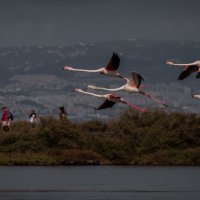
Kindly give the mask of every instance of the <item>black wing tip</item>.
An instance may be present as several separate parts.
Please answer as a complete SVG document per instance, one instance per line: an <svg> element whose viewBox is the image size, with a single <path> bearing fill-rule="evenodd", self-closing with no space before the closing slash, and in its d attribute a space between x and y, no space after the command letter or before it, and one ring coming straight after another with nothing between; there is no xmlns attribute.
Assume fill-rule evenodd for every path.
<svg viewBox="0 0 200 200"><path fill-rule="evenodd" d="M94 110L100 110L101 109L101 105L97 107L94 107Z"/></svg>
<svg viewBox="0 0 200 200"><path fill-rule="evenodd" d="M133 73L135 73L141 76L142 78L141 74L135 71L130 72Z"/></svg>
<svg viewBox="0 0 200 200"><path fill-rule="evenodd" d="M144 81L144 79L141 74L135 71L130 72L132 73L136 73L135 74L139 75L139 77L142 78L140 79Z"/></svg>
<svg viewBox="0 0 200 200"><path fill-rule="evenodd" d="M117 53L113 52L113 54L110 60L111 63L112 61L112 65L115 70L117 70L120 64L120 58Z"/></svg>
<svg viewBox="0 0 200 200"><path fill-rule="evenodd" d="M187 73L186 75L184 70L180 75L179 74L178 80L183 80L189 76Z"/></svg>
<svg viewBox="0 0 200 200"><path fill-rule="evenodd" d="M114 106L116 102L111 101L107 99L102 103L104 104L102 104L97 108L96 109L96 110L100 110L110 108Z"/></svg>
<svg viewBox="0 0 200 200"><path fill-rule="evenodd" d="M198 72L196 77L197 79L200 78L200 71L199 74Z"/></svg>
<svg viewBox="0 0 200 200"><path fill-rule="evenodd" d="M183 80L187 77L182 77L181 74L178 78L178 80Z"/></svg>
<svg viewBox="0 0 200 200"><path fill-rule="evenodd" d="M114 51L112 57L119 58L119 55L115 52Z"/></svg>
<svg viewBox="0 0 200 200"><path fill-rule="evenodd" d="M144 79L139 73L141 80L145 81L144 80Z"/></svg>

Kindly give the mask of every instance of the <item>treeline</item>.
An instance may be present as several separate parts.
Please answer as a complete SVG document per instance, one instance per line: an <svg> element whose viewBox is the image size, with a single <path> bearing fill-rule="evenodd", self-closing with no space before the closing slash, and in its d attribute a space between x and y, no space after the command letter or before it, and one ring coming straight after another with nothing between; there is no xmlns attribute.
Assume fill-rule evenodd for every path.
<svg viewBox="0 0 200 200"><path fill-rule="evenodd" d="M119 164L142 165L200 165L200 116L192 113L167 113L161 110L158 110L145 113L139 113L132 110L127 110L119 115L119 117L107 122L103 122L99 120L93 120L80 123L76 123L66 120L61 120L50 118L42 118L40 123L35 128L31 128L27 122L23 121L14 122L12 127L13 131L12 133L0 131L0 165L72 165L103 164Z"/></svg>

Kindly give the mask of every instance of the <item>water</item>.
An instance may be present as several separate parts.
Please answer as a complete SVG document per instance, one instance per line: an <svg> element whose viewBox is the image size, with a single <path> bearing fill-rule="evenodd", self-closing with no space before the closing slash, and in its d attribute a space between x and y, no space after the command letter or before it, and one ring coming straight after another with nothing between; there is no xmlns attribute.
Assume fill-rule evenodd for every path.
<svg viewBox="0 0 200 200"><path fill-rule="evenodd" d="M49 167L19 167L0 167L0 200L72 200L118 200L135 199L142 200L151 199L155 200L159 199L182 200L200 200L200 167L144 167L122 166L85 166Z"/></svg>

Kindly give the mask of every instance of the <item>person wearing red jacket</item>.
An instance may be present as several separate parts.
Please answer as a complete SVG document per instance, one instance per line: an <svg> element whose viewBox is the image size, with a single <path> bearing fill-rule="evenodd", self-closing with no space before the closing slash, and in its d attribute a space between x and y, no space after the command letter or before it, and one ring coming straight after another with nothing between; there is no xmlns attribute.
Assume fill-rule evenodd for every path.
<svg viewBox="0 0 200 200"><path fill-rule="evenodd" d="M8 108L4 106L5 107L2 107L3 114L1 119L2 121L2 125L1 130L5 130L5 128L8 128L9 131L11 131L11 124L9 118L8 120L8 115L9 113Z"/></svg>

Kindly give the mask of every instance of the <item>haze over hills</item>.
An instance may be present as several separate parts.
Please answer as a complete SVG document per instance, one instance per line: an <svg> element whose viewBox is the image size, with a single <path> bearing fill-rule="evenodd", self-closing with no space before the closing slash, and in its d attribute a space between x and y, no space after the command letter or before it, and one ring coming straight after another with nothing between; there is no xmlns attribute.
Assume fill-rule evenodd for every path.
<svg viewBox="0 0 200 200"><path fill-rule="evenodd" d="M95 84L100 86L115 87L122 85L125 81L114 78L107 77L100 74L62 71L64 65L74 66L78 68L93 69L106 65L114 51L120 55L121 60L119 72L128 77L131 71L136 71L142 74L145 80L146 91L169 103L168 111L174 111L199 112L200 102L191 98L193 92L198 93L199 89L198 79L193 75L184 81L177 81L177 78L183 68L166 66L164 63L167 59L177 62L187 63L199 59L200 43L192 42L170 41L172 42L128 39L126 40L101 42L97 43L82 43L75 45L64 47L61 46L57 47L52 46L46 47L41 46L29 47L0 47L0 101L1 105L8 105L17 118L26 118L30 109L33 108L41 115L58 115L58 106L62 105L66 106L70 118L78 120L96 118L108 119L127 107L124 105L116 105L112 110L96 111L93 108L101 103L99 99L84 95L72 93L74 88L85 88L89 84ZM132 103L147 108L159 108L160 106L146 97L139 95L120 92L121 95ZM100 93L105 93L101 91L94 91Z"/></svg>

